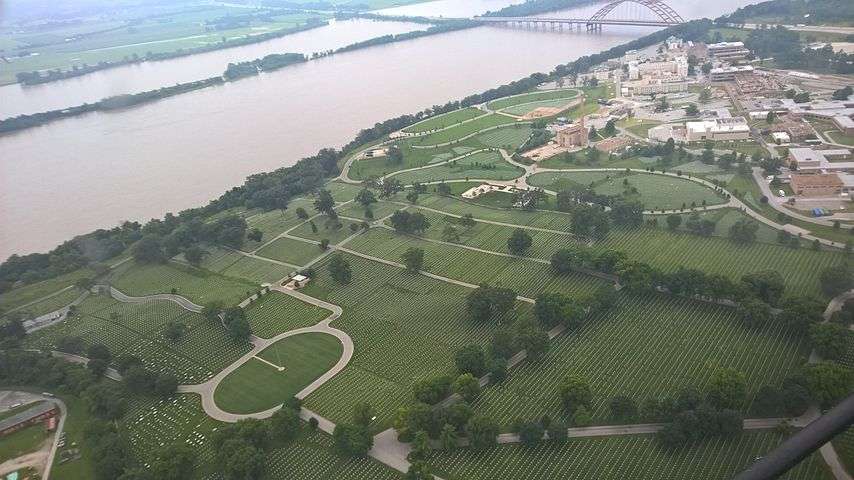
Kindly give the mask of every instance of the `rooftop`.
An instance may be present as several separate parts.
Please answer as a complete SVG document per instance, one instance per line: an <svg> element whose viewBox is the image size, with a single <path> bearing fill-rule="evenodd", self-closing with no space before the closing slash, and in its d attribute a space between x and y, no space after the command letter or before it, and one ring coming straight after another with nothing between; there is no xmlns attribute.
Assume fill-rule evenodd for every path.
<svg viewBox="0 0 854 480"><path fill-rule="evenodd" d="M0 421L0 432L9 428L25 422L33 418L48 412L56 407L55 402L45 401L39 403L28 409L18 413Z"/></svg>
<svg viewBox="0 0 854 480"><path fill-rule="evenodd" d="M791 174L791 182L797 186L808 187L819 187L830 186L841 187L843 186L843 182L836 173L830 174Z"/></svg>

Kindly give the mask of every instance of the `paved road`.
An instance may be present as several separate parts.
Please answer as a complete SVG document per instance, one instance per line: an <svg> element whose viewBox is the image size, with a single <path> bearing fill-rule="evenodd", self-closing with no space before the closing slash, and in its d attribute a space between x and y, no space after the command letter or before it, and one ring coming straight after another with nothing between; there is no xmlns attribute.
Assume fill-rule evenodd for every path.
<svg viewBox="0 0 854 480"><path fill-rule="evenodd" d="M55 324L60 323L66 320L68 316L71 307L78 305L89 296L90 291L84 291L69 304L55 311L41 315L33 319L24 321L23 325L28 335L29 334ZM59 293L68 289L62 289ZM44 298L50 298L56 294Z"/></svg>
<svg viewBox="0 0 854 480"><path fill-rule="evenodd" d="M203 307L194 303L190 300L182 296L174 294L156 294L137 297L127 295L119 290L110 286L99 285L94 288L108 288L112 297L119 302L139 304L140 303L147 303L151 301L170 301L177 304L186 310L197 313L200 313L203 309Z"/></svg>

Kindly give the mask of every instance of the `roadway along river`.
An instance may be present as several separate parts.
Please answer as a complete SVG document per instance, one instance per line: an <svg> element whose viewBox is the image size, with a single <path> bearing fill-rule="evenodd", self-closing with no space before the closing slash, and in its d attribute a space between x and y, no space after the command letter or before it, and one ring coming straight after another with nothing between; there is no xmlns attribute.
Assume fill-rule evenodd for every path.
<svg viewBox="0 0 854 480"><path fill-rule="evenodd" d="M77 234L112 226L125 219L144 220L205 203L254 173L289 165L323 147L346 144L358 130L382 120L474 93L625 42L651 32L648 28L606 27L601 34L541 32L491 27L482 27L345 53L115 113L95 113L0 137L0 259L14 253L42 252ZM751 2L747 0L695 1L677 7L684 18L715 16ZM591 12L590 8L559 13L568 17ZM469 0L442 0L447 5L462 5ZM443 10L436 9L426 14L441 15Z"/></svg>

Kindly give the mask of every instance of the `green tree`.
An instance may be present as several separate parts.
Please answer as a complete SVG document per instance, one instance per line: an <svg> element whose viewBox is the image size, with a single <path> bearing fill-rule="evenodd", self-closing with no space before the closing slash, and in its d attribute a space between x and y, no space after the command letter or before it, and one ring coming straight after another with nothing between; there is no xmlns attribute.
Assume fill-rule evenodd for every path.
<svg viewBox="0 0 854 480"><path fill-rule="evenodd" d="M819 281L822 291L829 296L835 296L854 287L854 281L849 267L845 264L838 265L824 268L820 273Z"/></svg>
<svg viewBox="0 0 854 480"><path fill-rule="evenodd" d="M166 324L164 331L164 336L172 343L176 343L186 334L187 328L185 324L176 320L169 320Z"/></svg>
<svg viewBox="0 0 854 480"><path fill-rule="evenodd" d="M220 467L220 473L228 480L245 480L261 478L266 468L266 460L263 451L242 439L236 438L234 439L226 440L218 451L216 457Z"/></svg>
<svg viewBox="0 0 854 480"><path fill-rule="evenodd" d="M453 425L449 424L445 424L442 428L439 438L440 448L445 451L451 451L457 448L458 444L458 440L457 429Z"/></svg>
<svg viewBox="0 0 854 480"><path fill-rule="evenodd" d="M339 284L345 285L350 283L352 275L350 264L341 254L336 254L332 256L328 265L328 269L331 277Z"/></svg>
<svg viewBox="0 0 854 480"><path fill-rule="evenodd" d="M529 233L525 230L520 228L516 228L511 235L507 242L508 249L512 255L522 255L532 246L532 239Z"/></svg>
<svg viewBox="0 0 854 480"><path fill-rule="evenodd" d="M777 272L772 269L748 274L742 276L741 281L748 292L770 305L777 305L782 297L785 290L785 283L783 277Z"/></svg>
<svg viewBox="0 0 854 480"><path fill-rule="evenodd" d="M458 232L456 228L451 224L447 224L444 228L442 234L442 240L446 242L454 243L458 243L460 241L460 237Z"/></svg>
<svg viewBox="0 0 854 480"><path fill-rule="evenodd" d="M410 247L403 253L401 257L405 266L407 271L411 273L417 273L422 269L424 261L424 250L419 248Z"/></svg>
<svg viewBox="0 0 854 480"><path fill-rule="evenodd" d="M209 252L199 247L194 245L187 248L184 252L184 256L187 261L192 265L198 267Z"/></svg>
<svg viewBox="0 0 854 480"><path fill-rule="evenodd" d="M832 360L839 360L843 358L847 351L851 341L850 336L851 334L849 329L841 325L830 323L822 323L810 325L810 341L812 346L823 359Z"/></svg>
<svg viewBox="0 0 854 480"><path fill-rule="evenodd" d="M474 401L481 393L481 389L479 381L470 373L462 373L455 381L452 387L454 392L458 394L467 401L470 402Z"/></svg>
<svg viewBox="0 0 854 480"><path fill-rule="evenodd" d="M377 202L376 196L373 191L367 188L364 188L356 195L355 200L356 202L360 203L363 207L368 208L372 204Z"/></svg>
<svg viewBox="0 0 854 480"><path fill-rule="evenodd" d="M769 306L765 303L758 299L753 298L749 298L742 301L736 309L737 314L745 325L752 328L756 328L767 324L771 317L771 311Z"/></svg>
<svg viewBox="0 0 854 480"><path fill-rule="evenodd" d="M629 422L635 419L638 413L638 409L634 400L624 395L619 395L612 398L609 403L609 406L612 418L623 423Z"/></svg>
<svg viewBox="0 0 854 480"><path fill-rule="evenodd" d="M153 477L159 480L182 480L193 477L198 457L196 451L187 445L183 444L177 444L166 448L151 465L151 469Z"/></svg>
<svg viewBox="0 0 854 480"><path fill-rule="evenodd" d="M677 214L672 214L667 216L666 221L667 225L670 230L675 230L682 224L682 219L681 215Z"/></svg>
<svg viewBox="0 0 854 480"><path fill-rule="evenodd" d="M756 234L759 228L758 224L752 221L745 219L740 219L731 226L729 230L729 237L735 242L741 245L747 245L755 242L756 238Z"/></svg>
<svg viewBox="0 0 854 480"><path fill-rule="evenodd" d="M359 402L354 405L353 416L353 422L355 425L367 428L373 420L376 414L374 409L368 402Z"/></svg>
<svg viewBox="0 0 854 480"><path fill-rule="evenodd" d="M373 445L373 438L368 429L355 425L343 423L338 423L333 432L333 440L336 450L343 455L356 457L357 456L365 456Z"/></svg>
<svg viewBox="0 0 854 480"><path fill-rule="evenodd" d="M154 263L161 263L166 261L166 257L163 252L160 245L160 239L155 235L150 234L143 237L131 246L131 255L136 262L149 264Z"/></svg>
<svg viewBox="0 0 854 480"><path fill-rule="evenodd" d="M473 416L467 423L465 429L470 442L470 448L474 450L482 450L495 445L499 430L498 425L492 420L486 417L480 416Z"/></svg>
<svg viewBox="0 0 854 480"><path fill-rule="evenodd" d="M262 240L263 236L263 231L257 228L252 228L247 234L247 238L255 242L259 242Z"/></svg>
<svg viewBox="0 0 854 480"><path fill-rule="evenodd" d="M154 393L161 398L167 398L175 394L179 383L177 377L168 373L162 373L157 375L154 381Z"/></svg>
<svg viewBox="0 0 854 480"><path fill-rule="evenodd" d="M824 408L829 408L835 405L849 394L854 386L854 375L850 369L844 366L831 362L818 362L817 363L806 365L804 374L806 382L806 389L815 400Z"/></svg>
<svg viewBox="0 0 854 480"><path fill-rule="evenodd" d="M269 435L271 439L280 443L290 442L298 437L301 431L302 425L298 412L292 408L283 407L274 413L267 423L269 428Z"/></svg>
<svg viewBox="0 0 854 480"><path fill-rule="evenodd" d="M335 202L334 198L328 190L323 189L318 192L314 203L314 207L317 212L334 217L337 215L334 210Z"/></svg>
<svg viewBox="0 0 854 480"><path fill-rule="evenodd" d="M589 407L592 402L593 396L588 381L579 375L572 374L563 378L558 387L559 394L564 408L567 412L571 414L581 407Z"/></svg>
<svg viewBox="0 0 854 480"><path fill-rule="evenodd" d="M533 421L527 421L521 422L514 426L514 430L519 436L520 442L525 446L530 447L534 447L541 441L542 441L545 430L539 422Z"/></svg>
<svg viewBox="0 0 854 480"><path fill-rule="evenodd" d="M737 410L741 408L745 401L746 397L746 383L744 374L733 369L725 368L720 368L713 373L706 390L706 398L709 404L719 409L730 409Z"/></svg>
<svg viewBox="0 0 854 480"><path fill-rule="evenodd" d="M480 345L473 344L463 347L456 352L455 357L455 364L458 372L462 374L469 373L476 377L479 377L485 374L487 369L487 359L486 354Z"/></svg>

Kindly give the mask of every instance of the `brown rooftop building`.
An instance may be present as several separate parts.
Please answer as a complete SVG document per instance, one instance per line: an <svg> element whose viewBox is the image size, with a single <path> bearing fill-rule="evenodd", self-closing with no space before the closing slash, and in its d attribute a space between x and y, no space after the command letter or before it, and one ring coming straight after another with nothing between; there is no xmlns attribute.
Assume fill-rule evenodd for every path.
<svg viewBox="0 0 854 480"><path fill-rule="evenodd" d="M843 181L835 174L791 174L791 187L795 194L799 196L810 197L817 197L838 195L842 193L843 189Z"/></svg>
<svg viewBox="0 0 854 480"><path fill-rule="evenodd" d="M577 123L569 126L556 132L557 143L562 147L585 146L588 144L588 130L584 125L583 118Z"/></svg>

